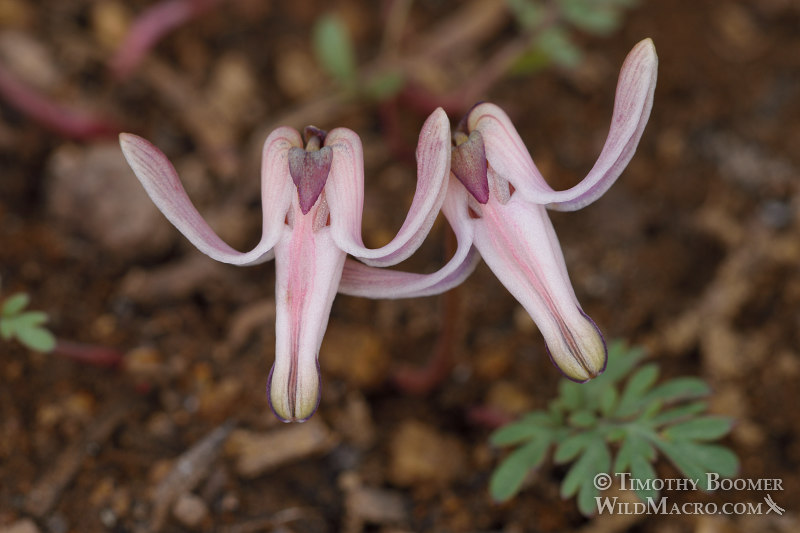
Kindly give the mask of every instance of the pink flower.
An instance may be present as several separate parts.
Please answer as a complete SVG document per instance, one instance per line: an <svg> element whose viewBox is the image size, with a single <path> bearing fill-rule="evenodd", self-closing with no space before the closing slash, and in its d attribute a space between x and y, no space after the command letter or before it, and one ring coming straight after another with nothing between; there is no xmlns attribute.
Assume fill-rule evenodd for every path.
<svg viewBox="0 0 800 533"><path fill-rule="evenodd" d="M618 178L634 154L650 113L656 81L657 58L652 40L646 39L635 46L626 59L620 73L610 131L599 158L587 176L576 187L563 191L553 191L539 172L508 116L494 104L480 103L468 113L453 136L450 182L442 209L455 232L459 243L456 254L442 270L429 276L377 269L347 260L339 290L344 293L373 297L408 297L439 293L460 283L474 264L474 247L502 282L533 318L543 335L552 360L567 377L582 382L598 375L605 369L607 353L603 337L595 324L581 309L570 283L560 246L545 208L567 211L580 209L601 197Z"/></svg>
<svg viewBox="0 0 800 533"><path fill-rule="evenodd" d="M256 264L276 258L276 356L267 385L269 402L276 415L284 421L304 421L314 413L320 398L319 351L333 300L339 286L346 255L350 254L373 267L393 265L410 256L420 245L430 229L445 197L450 164L448 120L443 110L437 109L424 124L417 149L418 175L417 189L405 222L394 239L381 249L367 249L360 236L364 192L363 154L359 137L349 129L339 128L327 133L315 128L305 128L305 141L296 130L286 127L275 130L266 140L263 151L261 184L263 213L263 230L261 240L253 250L244 253L234 250L217 236L191 203L172 165L160 151L142 138L124 133L119 138L125 157L153 201L173 225L201 251L216 260L237 265Z"/></svg>

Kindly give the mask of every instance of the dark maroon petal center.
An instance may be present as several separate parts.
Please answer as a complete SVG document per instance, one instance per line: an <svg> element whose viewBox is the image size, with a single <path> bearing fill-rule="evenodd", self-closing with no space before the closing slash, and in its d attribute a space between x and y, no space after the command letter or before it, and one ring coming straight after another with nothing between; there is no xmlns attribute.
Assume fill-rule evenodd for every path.
<svg viewBox="0 0 800 533"><path fill-rule="evenodd" d="M318 150L308 151L302 148L294 147L289 150L288 157L290 175L297 188L300 208L304 215L308 213L319 197L324 187L331 168L333 153L331 147L323 147Z"/></svg>
<svg viewBox="0 0 800 533"><path fill-rule="evenodd" d="M487 204L489 197L489 189L487 172L488 166L483 139L480 131L473 131L465 141L462 133L457 140L462 141L452 148L451 161L451 171L475 198L480 204Z"/></svg>

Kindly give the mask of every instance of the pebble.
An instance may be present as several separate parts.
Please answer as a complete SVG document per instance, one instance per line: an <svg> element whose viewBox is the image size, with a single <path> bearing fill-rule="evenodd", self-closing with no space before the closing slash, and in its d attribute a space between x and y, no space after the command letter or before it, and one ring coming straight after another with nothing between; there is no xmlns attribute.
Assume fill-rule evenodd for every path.
<svg viewBox="0 0 800 533"><path fill-rule="evenodd" d="M30 84L39 89L46 90L61 83L62 77L50 52L43 43L26 33L8 30L0 32L0 59L8 69L24 83Z"/></svg>
<svg viewBox="0 0 800 533"><path fill-rule="evenodd" d="M365 326L344 325L333 322L328 328L320 351L320 365L325 373L341 378L357 388L373 388L382 384L386 379L390 363L389 354L381 339L372 329Z"/></svg>
<svg viewBox="0 0 800 533"><path fill-rule="evenodd" d="M235 53L228 53L220 58L214 65L208 90L207 101L216 107L221 115L232 124L248 123L264 113L262 102L258 94L258 82L246 57Z"/></svg>
<svg viewBox="0 0 800 533"><path fill-rule="evenodd" d="M336 438L318 415L305 423L288 425L264 433L240 429L233 432L227 441L226 452L235 459L235 469L238 475L244 478L254 478L282 465L313 455L325 453L336 444Z"/></svg>
<svg viewBox="0 0 800 533"><path fill-rule="evenodd" d="M391 438L388 478L395 485L403 487L428 484L443 486L456 478L465 469L466 457L461 442L455 437L444 433L424 423L414 420L407 420L402 422Z"/></svg>
<svg viewBox="0 0 800 533"><path fill-rule="evenodd" d="M131 15L129 11L123 3L115 0L104 0L106 1L94 3L91 10L91 23L95 38L100 43L102 47L108 50L114 50L124 41L130 26L130 22Z"/></svg>
<svg viewBox="0 0 800 533"><path fill-rule="evenodd" d="M701 339L703 361L708 373L720 378L735 378L741 375L745 370L743 356L739 349L742 343L740 336L730 328L721 324L717 324L705 329Z"/></svg>
<svg viewBox="0 0 800 533"><path fill-rule="evenodd" d="M511 368L514 361L514 354L515 342L509 341L497 341L479 350L474 362L474 368L475 376L484 381L492 382L506 375Z"/></svg>
<svg viewBox="0 0 800 533"><path fill-rule="evenodd" d="M33 8L28 4L26 0L0 0L0 27L24 27L31 23L36 17Z"/></svg>
<svg viewBox="0 0 800 533"><path fill-rule="evenodd" d="M151 201L127 164L117 143L107 142L84 147L73 145L64 145L55 150L47 165L48 178L46 187L47 207L51 215L70 228L87 236L123 259L140 259L147 255L155 255L166 251L175 235L174 231Z"/></svg>
<svg viewBox="0 0 800 533"><path fill-rule="evenodd" d="M229 411L234 410L237 402L241 395L242 385L240 380L230 377L226 377L217 383L213 383L203 388L199 395L199 411L201 415L221 420L227 417Z"/></svg>
<svg viewBox="0 0 800 533"><path fill-rule="evenodd" d="M522 414L530 410L533 403L531 397L527 394L519 387L510 382L504 381L500 381L493 384L488 391L486 401L487 406L499 409L506 413L513 415L517 415Z"/></svg>
<svg viewBox="0 0 800 533"><path fill-rule="evenodd" d="M197 529L209 515L208 508L202 498L192 493L186 493L178 497L172 509L173 515L180 524L190 529Z"/></svg>
<svg viewBox="0 0 800 533"><path fill-rule="evenodd" d="M0 533L39 533L40 530L32 520L27 518L23 518L7 526L0 526Z"/></svg>
<svg viewBox="0 0 800 533"><path fill-rule="evenodd" d="M348 472L341 475L339 483L346 493L345 503L346 513L346 522L352 525L368 523L373 524L400 524L408 521L408 515L405 502L402 494L395 490L363 486L354 472ZM350 528L354 530L362 528Z"/></svg>
<svg viewBox="0 0 800 533"><path fill-rule="evenodd" d="M164 377L167 372L167 366L165 365L163 355L153 347L136 347L125 354L123 361L125 372L136 379L136 381L145 381L156 380Z"/></svg>
<svg viewBox="0 0 800 533"><path fill-rule="evenodd" d="M315 61L309 52L292 44L276 56L275 72L277 84L283 92L292 98L299 99L309 96L314 93L325 80Z"/></svg>

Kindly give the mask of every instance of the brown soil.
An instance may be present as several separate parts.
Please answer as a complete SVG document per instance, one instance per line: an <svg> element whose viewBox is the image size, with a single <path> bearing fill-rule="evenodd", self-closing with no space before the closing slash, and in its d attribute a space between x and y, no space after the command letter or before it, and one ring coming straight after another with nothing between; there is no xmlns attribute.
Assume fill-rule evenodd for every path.
<svg viewBox="0 0 800 533"><path fill-rule="evenodd" d="M800 420L795 414L800 358L800 10L793 0L641 2L610 37L579 36L586 60L575 72L547 69L533 76L504 77L481 97L507 109L543 173L556 189L574 185L591 167L607 132L618 68L634 43L651 36L661 59L655 107L638 151L626 172L604 198L578 213L552 213L579 301L608 337L646 346L665 376L696 375L710 381L713 411L738 421L726 443L738 453L742 478L780 478L783 490L770 493L786 516L642 516L585 518L557 493L565 469L549 464L534 475L519 496L503 506L492 503L486 484L501 455L487 444L491 421L474 417L475 408L489 406L501 419L544 406L554 396L558 379L537 329L483 263L457 293L447 312L442 297L389 302L337 296L321 356L324 398L309 424L284 427L270 413L263 390L274 353L274 265L239 268L216 264L192 248L152 207L122 159L114 139L76 142L50 132L0 101L0 298L25 290L60 340L81 343L80 354L122 353L122 364L103 369L56 354L36 354L8 341L0 345L0 532L30 517L41 532L145 531L160 523L163 531L508 531L797 531L800 491ZM403 101L379 106L366 99L343 98L314 63L309 44L310 27L321 13L336 9L354 34L360 63L374 67L383 31L383 3L362 0L270 2L244 0L202 16L168 35L126 82L114 82L106 67L123 20L151 2L0 0L0 62L31 53L14 72L64 105L91 110L151 140L175 162L193 198L224 239L243 250L259 236L258 147L275 125L353 128L364 140L367 178L364 233L368 245L382 245L400 227L414 188L414 168L408 157L425 114ZM417 70L419 77L443 94L516 34L515 24L503 17L466 43L442 72ZM399 366L424 364L434 352L444 320L455 320L453 371L438 388L420 397L390 385ZM413 50L420 34L436 36L461 2L421 1L412 5L400 51ZM404 267L431 271L444 260L446 224L440 219L422 250ZM763 492L669 493L679 502L763 502ZM217 428L233 433L206 442L206 448L191 449ZM668 462L656 465L662 477L678 477ZM189 475L175 460L189 451Z"/></svg>

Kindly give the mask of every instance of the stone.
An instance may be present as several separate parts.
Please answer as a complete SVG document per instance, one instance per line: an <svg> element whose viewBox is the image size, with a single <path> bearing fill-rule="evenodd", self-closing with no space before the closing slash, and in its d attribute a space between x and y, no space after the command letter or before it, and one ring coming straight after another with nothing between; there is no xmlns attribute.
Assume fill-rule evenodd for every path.
<svg viewBox="0 0 800 533"><path fill-rule="evenodd" d="M287 425L268 432L257 432L241 429L234 431L229 438L226 445L226 453L235 459L235 469L238 475L248 479L257 477L282 465L287 464L312 455L322 454L330 450L336 443L336 438L318 416L304 423Z"/></svg>
<svg viewBox="0 0 800 533"><path fill-rule="evenodd" d="M17 521L7 526L0 526L0 533L39 533L39 529L35 523L31 519L25 518Z"/></svg>
<svg viewBox="0 0 800 533"><path fill-rule="evenodd" d="M47 165L48 181L46 186L47 208L54 217L77 232L85 235L119 257L129 259L158 254L167 250L175 234L173 229L151 201L127 164L117 142L106 142L84 147L73 145L64 145L55 150Z"/></svg>
<svg viewBox="0 0 800 533"><path fill-rule="evenodd" d="M455 437L445 434L426 424L415 420L405 420L391 437L388 478L393 484L403 487L428 484L443 486L458 477L465 467L466 457L460 441Z"/></svg>
<svg viewBox="0 0 800 533"><path fill-rule="evenodd" d="M209 515L209 511L205 502L198 496L192 493L187 493L178 497L172 509L173 517L182 525L188 528L193 529L198 528Z"/></svg>
<svg viewBox="0 0 800 533"><path fill-rule="evenodd" d="M372 524L393 524L406 522L408 518L404 500L400 493L392 490L368 487L358 487L348 493L345 504L349 518Z"/></svg>
<svg viewBox="0 0 800 533"><path fill-rule="evenodd" d="M520 387L508 381L498 381L492 385L487 393L486 405L490 407L495 408L511 415L520 415L530 410L532 406L533 402L530 396Z"/></svg>
<svg viewBox="0 0 800 533"><path fill-rule="evenodd" d="M374 388L383 383L386 379L390 363L389 354L381 339L372 329L365 326L342 325L334 322L330 324L325 335L320 353L320 365L325 373L341 378L357 388Z"/></svg>

